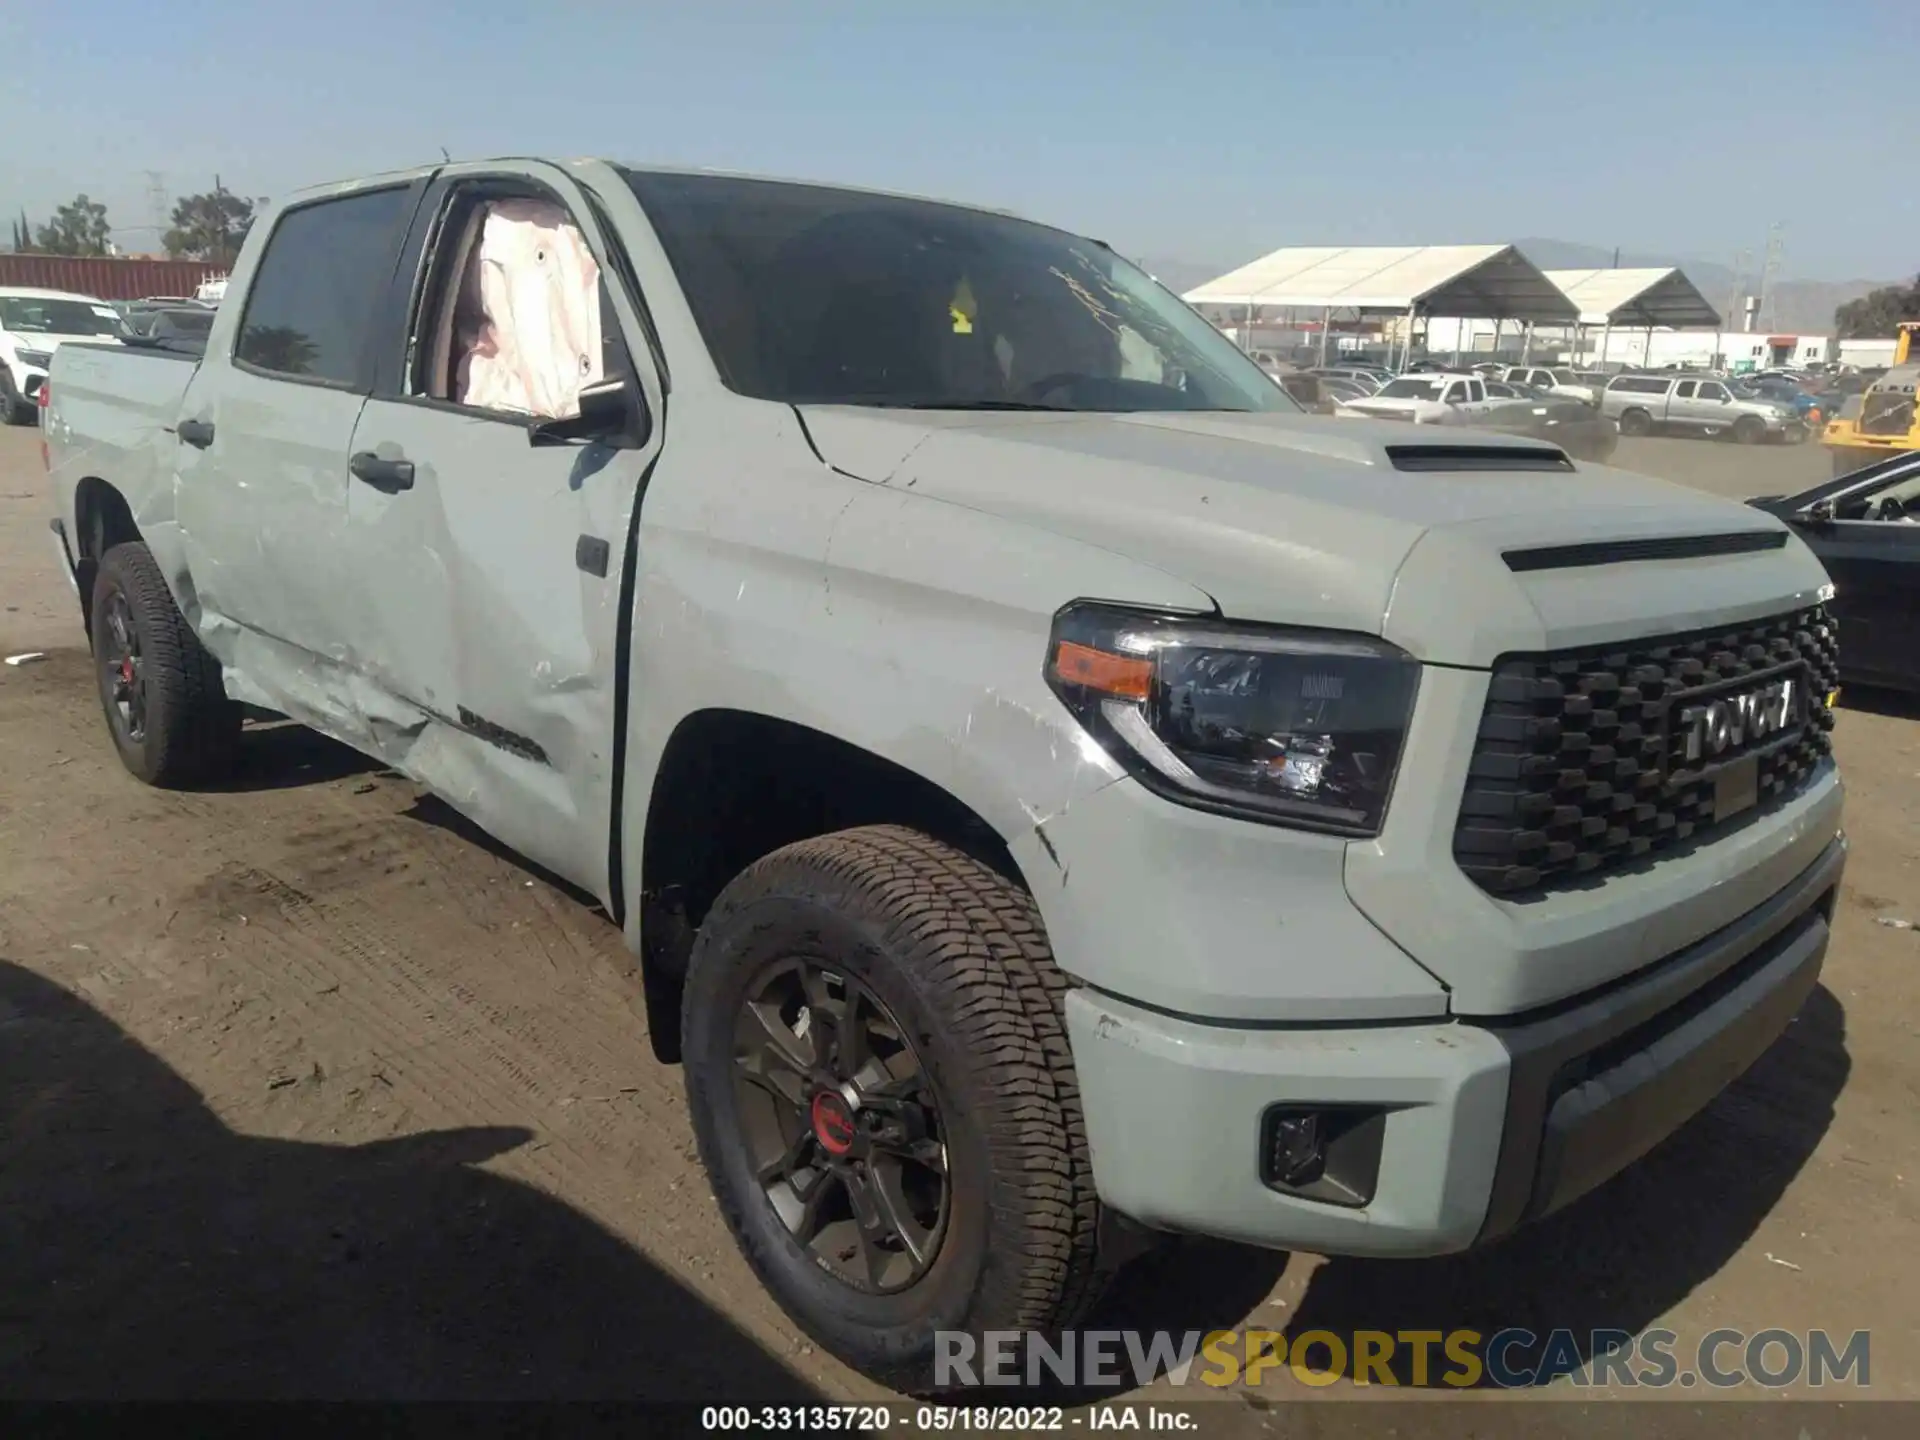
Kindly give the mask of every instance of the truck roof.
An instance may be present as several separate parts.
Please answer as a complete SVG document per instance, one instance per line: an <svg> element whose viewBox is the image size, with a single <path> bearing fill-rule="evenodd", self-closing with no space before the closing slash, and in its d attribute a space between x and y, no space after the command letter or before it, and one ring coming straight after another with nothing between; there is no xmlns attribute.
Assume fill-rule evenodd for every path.
<svg viewBox="0 0 1920 1440"><path fill-rule="evenodd" d="M289 193L282 206L354 191L414 182L447 170L501 164L550 164L567 170L598 163L623 172L644 175L695 175L836 190L879 197L919 201L1023 219L1031 219L1006 208L841 182L690 166L630 163L603 157L556 157L503 155L430 164L313 185Z"/></svg>

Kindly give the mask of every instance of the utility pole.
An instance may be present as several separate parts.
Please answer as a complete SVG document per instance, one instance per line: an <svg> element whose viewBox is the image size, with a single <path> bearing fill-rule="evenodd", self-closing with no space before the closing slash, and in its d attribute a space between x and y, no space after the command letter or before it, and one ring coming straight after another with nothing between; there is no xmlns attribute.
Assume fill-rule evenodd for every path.
<svg viewBox="0 0 1920 1440"><path fill-rule="evenodd" d="M1717 365L1731 369L1732 357L1725 339L1726 332L1738 332L1741 324L1740 317L1745 290L1746 278L1752 257L1750 250L1742 249L1735 253L1731 267L1731 287L1723 321L1725 329L1716 338L1717 349L1721 352L1715 361Z"/></svg>
<svg viewBox="0 0 1920 1440"><path fill-rule="evenodd" d="M164 249L165 237L170 225L170 201L163 171L149 170L144 172L147 183L147 197L153 234L151 250L156 253Z"/></svg>
<svg viewBox="0 0 1920 1440"><path fill-rule="evenodd" d="M156 169L144 172L147 183L147 194L150 216L157 236L164 234L170 223L170 199L164 174Z"/></svg>
<svg viewBox="0 0 1920 1440"><path fill-rule="evenodd" d="M1759 291L1759 322L1762 330L1771 330L1776 323L1773 307L1775 283L1784 255L1783 222L1776 221L1770 227Z"/></svg>

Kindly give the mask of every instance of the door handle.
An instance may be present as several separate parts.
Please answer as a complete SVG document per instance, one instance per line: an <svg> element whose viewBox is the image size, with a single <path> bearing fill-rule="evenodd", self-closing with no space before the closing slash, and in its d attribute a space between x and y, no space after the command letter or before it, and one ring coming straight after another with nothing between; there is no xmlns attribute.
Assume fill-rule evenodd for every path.
<svg viewBox="0 0 1920 1440"><path fill-rule="evenodd" d="M184 419L177 423L176 432L179 440L200 449L206 449L213 443L215 432L214 424L208 420Z"/></svg>
<svg viewBox="0 0 1920 1440"><path fill-rule="evenodd" d="M411 461L403 459L383 459L370 452L358 452L351 456L349 468L353 476L377 490L390 494L411 489L414 483L414 467Z"/></svg>

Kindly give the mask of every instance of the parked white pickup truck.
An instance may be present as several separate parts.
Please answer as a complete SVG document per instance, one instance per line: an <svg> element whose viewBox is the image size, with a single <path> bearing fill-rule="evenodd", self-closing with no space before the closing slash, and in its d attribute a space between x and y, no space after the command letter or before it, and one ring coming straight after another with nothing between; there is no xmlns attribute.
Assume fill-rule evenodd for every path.
<svg viewBox="0 0 1920 1440"><path fill-rule="evenodd" d="M1389 381L1373 395L1343 402L1339 412L1343 417L1409 421L1420 424L1472 424L1474 419L1488 415L1493 408L1484 379L1475 374L1437 372L1400 376Z"/></svg>
<svg viewBox="0 0 1920 1440"><path fill-rule="evenodd" d="M281 711L391 764L607 907L638 957L657 1051L682 1060L699 1149L742 1252L792 1316L840 1356L898 1384L926 1384L937 1332L1062 1326L1082 1311L1131 1237L1162 1230L1338 1254L1433 1255L1485 1242L1584 1193L1678 1127L1773 1042L1817 982L1846 849L1829 734L1836 659L1825 572L1780 520L1504 436L1310 417L1208 324L1102 244L996 213L852 190L590 163L500 161L382 176L299 194L253 228L201 358L68 345L54 359L46 417L61 547L82 603L111 739L135 776L172 786L216 776L243 742L237 701Z"/></svg>

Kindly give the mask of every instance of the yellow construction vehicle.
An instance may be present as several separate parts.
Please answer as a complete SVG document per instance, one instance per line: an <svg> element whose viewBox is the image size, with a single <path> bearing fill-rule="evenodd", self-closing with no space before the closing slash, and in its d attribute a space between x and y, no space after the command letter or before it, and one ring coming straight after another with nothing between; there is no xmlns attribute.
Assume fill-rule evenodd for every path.
<svg viewBox="0 0 1920 1440"><path fill-rule="evenodd" d="M1916 385L1920 380L1920 349L1920 321L1899 324L1892 366L1861 394L1849 397L1823 431L1822 440L1831 455L1835 477L1896 454L1920 451L1920 414L1916 414Z"/></svg>

